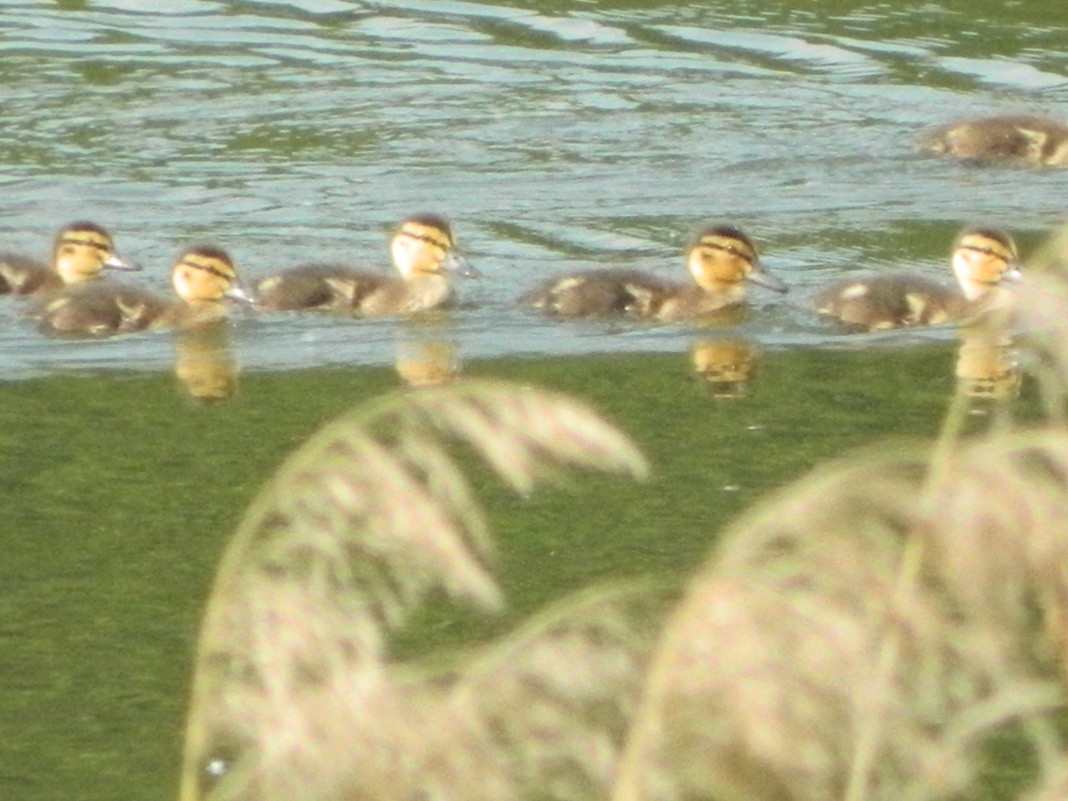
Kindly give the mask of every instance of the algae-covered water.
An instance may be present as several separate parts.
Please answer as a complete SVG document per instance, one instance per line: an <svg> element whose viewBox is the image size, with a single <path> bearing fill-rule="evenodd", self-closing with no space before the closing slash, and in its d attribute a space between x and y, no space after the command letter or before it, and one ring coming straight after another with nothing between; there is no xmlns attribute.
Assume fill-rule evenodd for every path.
<svg viewBox="0 0 1068 801"><path fill-rule="evenodd" d="M6 797L45 799L63 793L86 799L165 795L173 790L197 622L220 550L258 487L285 456L325 420L359 402L402 385L393 370L335 368L243 375L231 400L207 405L190 400L170 373L61 375L6 384L0 418L0 477L7 497L0 595L0 735L5 743L0 778ZM812 350L756 354L757 370L744 393L722 398L694 374L688 356L661 354L489 361L469 365L470 374L533 383L583 397L635 438L654 466L646 484L583 475L520 500L483 475L478 486L496 536L510 615L521 617L547 601L598 578L652 574L688 575L710 551L717 529L762 497L824 459L886 437L936 435L954 387L954 348L932 346L884 351L877 360L862 352ZM405 638L408 649L462 641L498 624L441 609Z"/></svg>
<svg viewBox="0 0 1068 801"><path fill-rule="evenodd" d="M17 303L0 302L0 477L5 499L0 548L0 799L165 797L173 793L196 626L217 557L248 501L279 461L333 414L411 380L457 371L558 387L588 400L632 435L654 463L648 484L580 478L522 502L492 484L480 488L500 540L501 565L514 616L597 576L655 572L683 576L702 560L725 521L819 461L887 436L927 437L937 433L960 369L952 330L857 337L813 316L804 300L832 278L901 266L942 278L949 242L962 223L980 219L1012 230L1026 255L1064 215L1068 172L984 168L920 157L911 145L918 130L956 116L1004 111L1064 115L1068 86L1064 25L1038 0L876 4L855 0L724 2L545 0L530 3L439 0L7 0L0 8L0 187L0 248L44 256L54 229L73 219L90 218L110 227L123 254L146 268L128 279L167 293L167 264L182 244L202 239L229 248L246 280L309 260L337 260L386 269L385 237L398 218L420 210L448 214L465 254L485 277L459 286L460 308L423 325L302 315L237 315L224 331L193 337L147 334L102 341L52 341L38 335ZM713 329L592 322L561 324L516 309L512 299L548 274L619 265L682 279L680 249L695 225L724 218L745 227L792 293L784 298L754 290L750 310ZM444 610L408 636L407 647L472 637L471 620Z"/></svg>

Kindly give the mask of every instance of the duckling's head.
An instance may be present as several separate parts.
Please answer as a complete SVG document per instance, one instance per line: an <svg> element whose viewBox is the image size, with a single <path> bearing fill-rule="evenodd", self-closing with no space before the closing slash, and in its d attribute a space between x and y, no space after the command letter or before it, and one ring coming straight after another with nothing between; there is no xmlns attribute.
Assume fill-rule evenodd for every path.
<svg viewBox="0 0 1068 801"><path fill-rule="evenodd" d="M139 268L125 262L117 256L111 235L102 226L86 221L77 221L63 227L57 234L54 240L53 255L53 264L65 284L81 283L98 277L104 269L135 270Z"/></svg>
<svg viewBox="0 0 1068 801"><path fill-rule="evenodd" d="M1009 234L996 228L980 227L968 227L961 231L955 239L952 252L952 269L966 297L970 300L976 300L984 296L1000 283L1019 280L1019 259L1015 242Z"/></svg>
<svg viewBox="0 0 1068 801"><path fill-rule="evenodd" d="M778 292L787 292L787 287L780 280L766 271L760 262L756 248L750 239L738 228L728 225L710 225L698 231L689 244L686 257L688 270L698 286L707 291L720 292L735 287L747 280Z"/></svg>
<svg viewBox="0 0 1068 801"><path fill-rule="evenodd" d="M233 260L224 249L210 245L197 245L188 248L180 253L172 270L172 284L177 295L183 300L190 303L219 301L225 296L252 303L252 298L240 285Z"/></svg>
<svg viewBox="0 0 1068 801"><path fill-rule="evenodd" d="M453 272L466 277L476 277L480 275L455 251L456 245L449 223L442 217L434 214L419 214L407 218L401 222L392 235L390 242L391 258L396 268L406 280L415 277Z"/></svg>

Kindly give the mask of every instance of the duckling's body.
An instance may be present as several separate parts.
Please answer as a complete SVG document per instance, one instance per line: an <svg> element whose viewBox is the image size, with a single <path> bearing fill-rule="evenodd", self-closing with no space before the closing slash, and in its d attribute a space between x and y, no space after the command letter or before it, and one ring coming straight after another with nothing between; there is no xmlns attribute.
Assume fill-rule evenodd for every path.
<svg viewBox="0 0 1068 801"><path fill-rule="evenodd" d="M251 301L239 285L233 262L224 250L208 245L199 245L181 252L173 268L171 278L178 300L165 299L143 288L119 283L96 282L66 287L45 300L35 313L41 330L51 335L99 337L148 329L185 329L225 317L228 313L222 298L231 297Z"/></svg>
<svg viewBox="0 0 1068 801"><path fill-rule="evenodd" d="M740 305L746 298L744 282L749 281L779 292L786 292L785 285L762 268L752 241L737 228L727 225L712 225L704 228L693 238L686 251L687 268L697 285L686 286L633 270L595 270L553 279L521 297L518 301L558 317L623 316L649 320L672 321L696 318Z"/></svg>
<svg viewBox="0 0 1068 801"><path fill-rule="evenodd" d="M116 255L112 237L103 227L89 221L78 221L62 227L54 239L51 266L33 258L11 253L0 254L0 294L25 295L38 295L58 290L64 287L94 281L106 269L136 270Z"/></svg>
<svg viewBox="0 0 1068 801"><path fill-rule="evenodd" d="M0 253L0 294L21 295L29 295L56 290L64 286L63 280L55 270L39 260L13 253Z"/></svg>
<svg viewBox="0 0 1068 801"><path fill-rule="evenodd" d="M1005 115L957 121L936 127L922 133L917 141L918 148L936 155L946 155L968 160L1018 162L1040 166L1068 166L1068 124L1044 117L1021 115Z"/></svg>
<svg viewBox="0 0 1068 801"><path fill-rule="evenodd" d="M259 302L263 307L274 310L324 309L339 310L351 309L354 301L358 296L357 287L376 285L385 280L386 276L372 274L337 265L309 264L287 270L279 274L262 279L254 287Z"/></svg>
<svg viewBox="0 0 1068 801"><path fill-rule="evenodd" d="M451 273L472 277L478 275L455 250L455 242L449 223L438 215L423 214L406 218L395 230L390 241L391 258L401 277L391 277L376 273L337 265L305 265L262 279L256 286L257 301L264 308L272 310L323 309L366 315L406 314L445 306L454 299Z"/></svg>
<svg viewBox="0 0 1068 801"><path fill-rule="evenodd" d="M950 262L959 286L947 286L910 273L896 273L869 276L836 283L819 294L814 301L818 311L848 325L869 330L877 330L965 321L1007 301L1006 290L999 284L1017 279L1018 258L1015 243L1006 232L989 228L965 228L955 239Z"/></svg>

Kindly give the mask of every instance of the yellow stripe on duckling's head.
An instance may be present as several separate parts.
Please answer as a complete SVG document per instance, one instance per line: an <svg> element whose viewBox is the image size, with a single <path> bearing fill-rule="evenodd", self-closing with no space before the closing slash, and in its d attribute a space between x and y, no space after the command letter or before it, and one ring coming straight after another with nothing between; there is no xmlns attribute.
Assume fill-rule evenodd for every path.
<svg viewBox="0 0 1068 801"><path fill-rule="evenodd" d="M698 286L710 292L724 291L738 285L747 280L778 292L787 292L787 287L780 280L766 271L760 261L755 245L739 228L729 225L716 224L704 227L695 234L687 248L687 268Z"/></svg>
<svg viewBox="0 0 1068 801"><path fill-rule="evenodd" d="M1000 283L1019 280L1019 257L1015 242L1007 232L996 228L975 226L963 229L954 240L952 256L952 269L966 296L971 300L975 300L987 293L991 288Z"/></svg>
<svg viewBox="0 0 1068 801"><path fill-rule="evenodd" d="M435 214L417 214L404 219L395 230L390 241L390 251L393 264L405 279L421 274L438 274L448 271L467 277L476 277L479 273L473 269L462 256L455 252L456 244L450 225L445 218Z"/></svg>
<svg viewBox="0 0 1068 801"><path fill-rule="evenodd" d="M80 283L96 278L105 269L117 269L134 270L139 268L128 264L117 256L112 238L109 232L100 225L87 221L76 221L65 226L56 233L53 248L53 266L66 284Z"/></svg>
<svg viewBox="0 0 1068 801"><path fill-rule="evenodd" d="M224 297L228 297L251 302L251 296L240 286L234 262L228 253L221 248L211 245L195 245L184 250L180 253L172 269L172 283L178 296L186 302L218 301Z"/></svg>

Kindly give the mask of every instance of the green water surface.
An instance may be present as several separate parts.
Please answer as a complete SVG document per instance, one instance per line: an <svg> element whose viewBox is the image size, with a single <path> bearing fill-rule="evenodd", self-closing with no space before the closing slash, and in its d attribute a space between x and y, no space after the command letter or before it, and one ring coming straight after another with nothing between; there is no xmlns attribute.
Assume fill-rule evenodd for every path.
<svg viewBox="0 0 1068 801"><path fill-rule="evenodd" d="M0 566L0 743L0 797L17 799L166 797L173 794L196 626L220 551L255 491L282 459L323 422L356 403L399 387L392 370L364 368L245 374L232 399L204 406L188 399L170 375L108 373L60 376L0 384L0 479L7 500ZM521 500L475 472L498 542L512 619L597 578L661 573L685 577L707 555L718 530L742 510L820 461L885 437L936 435L953 390L953 349L945 345L871 351L800 350L764 353L745 397L715 398L691 374L686 355L617 355L482 362L468 366L468 375L514 380L562 390L585 399L633 436L655 467L646 484L583 475ZM482 626L453 610L435 610L401 645L409 651L475 637L507 620Z"/></svg>

